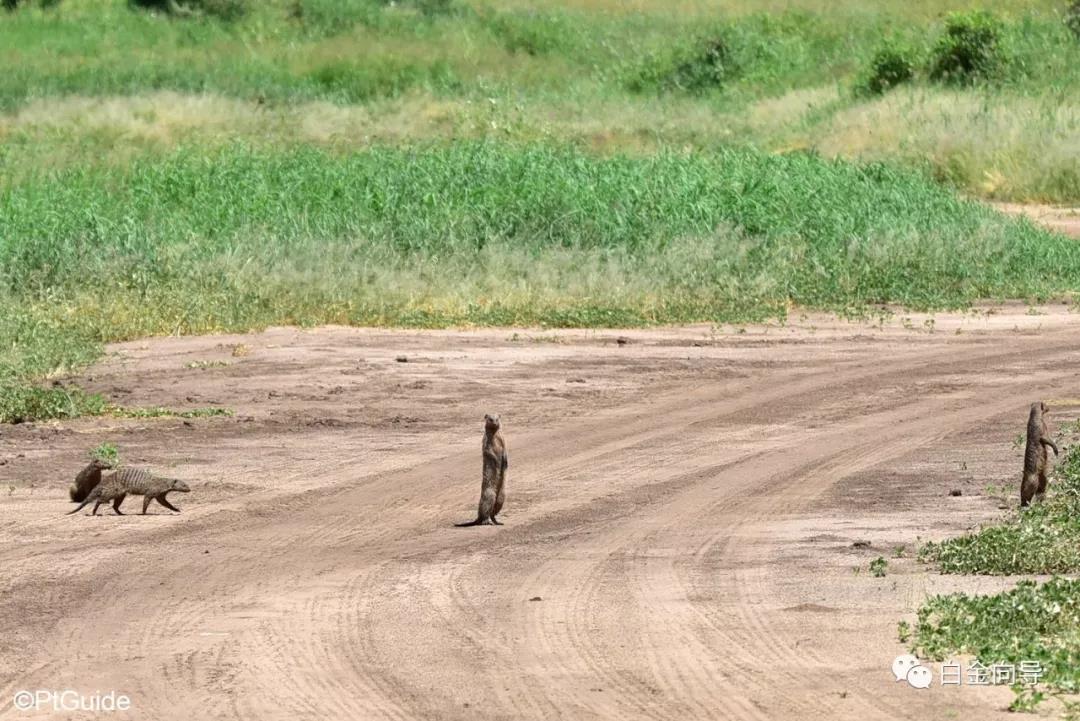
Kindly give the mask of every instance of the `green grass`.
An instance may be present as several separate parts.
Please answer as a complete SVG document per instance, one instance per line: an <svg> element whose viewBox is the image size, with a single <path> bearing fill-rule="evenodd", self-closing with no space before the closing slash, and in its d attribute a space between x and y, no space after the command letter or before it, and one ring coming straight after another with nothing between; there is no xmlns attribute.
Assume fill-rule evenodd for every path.
<svg viewBox="0 0 1080 721"><path fill-rule="evenodd" d="M89 452L90 459L95 459L103 461L107 463L112 467L117 467L120 463L120 454L116 445L108 442L103 442Z"/></svg>
<svg viewBox="0 0 1080 721"><path fill-rule="evenodd" d="M65 0L55 9L26 8L0 17L0 97L3 176L19 178L30 168L103 157L124 166L135 149L171 150L180 145L219 146L235 140L273 145L315 142L354 150L375 143L470 137L583 143L604 151L651 152L659 148L710 148L735 141L773 150L799 147L852 158L892 159L918 166L930 163L938 177L970 193L1001 199L1080 201L1080 101L1080 46L1062 21L1063 1L994 3L1003 18L1002 52L1008 61L995 81L957 88L931 81L932 51L944 31L946 10L966 9L970 3L724 2L720 4L637 2L633 13L601 1L547 2L529 9L511 0L476 2L349 0L276 0L256 4L240 19L229 23L210 17L183 19L131 9L125 0ZM917 61L902 96L865 97L856 92L884 44L909 47ZM86 98L107 98L108 104L82 105Z"/></svg>
<svg viewBox="0 0 1080 721"><path fill-rule="evenodd" d="M118 418L155 418L170 417L186 419L234 415L230 409L211 407L186 410L177 410L160 407L128 407L111 404L101 395L88 393L77 387L39 387L10 381L0 385L0 423L17 423L53 419L67 419L85 416L108 416ZM91 452L93 456L108 460L111 452L106 444Z"/></svg>
<svg viewBox="0 0 1080 721"><path fill-rule="evenodd" d="M107 408L107 404L103 397L97 394L89 394L77 388L45 388L21 385L8 384L0 386L0 423L19 423L43 419L62 418L73 418L85 415L103 415Z"/></svg>
<svg viewBox="0 0 1080 721"><path fill-rule="evenodd" d="M1075 244L961 201L927 178L993 198L1080 199L1080 50L1052 1L999 3L1003 68L991 81L953 87L931 80L931 54L947 22L941 13L968 8L968 2L745 2L567 0L525 4L514 0L267 0L239 13L156 13L135 9L125 0L64 0L51 9L33 1L0 16L0 156L0 420L98 414L108 401L73 389L43 385L95 361L105 342L159 334L245 330L272 324L631 326L665 322L750 320L782 316L791 305L856 314L883 302L924 309L961 307L978 298L1044 298L1076 289L1080 264ZM856 92L885 42L910 50L914 60L902 86L870 95ZM236 7L244 2L199 2L184 7Z"/></svg>
<svg viewBox="0 0 1080 721"><path fill-rule="evenodd" d="M184 367L190 369L194 369L205 370L215 368L227 367L229 364L224 361L214 361L201 360L197 361L188 362Z"/></svg>
<svg viewBox="0 0 1080 721"><path fill-rule="evenodd" d="M985 527L976 532L938 543L929 543L920 550L922 560L936 563L944 573L967 573L996 575L1074 573L1080 569L1080 446L1072 446L1055 471L1045 502L1014 512L1001 523Z"/></svg>
<svg viewBox="0 0 1080 721"><path fill-rule="evenodd" d="M139 419L152 418L180 418L185 419L215 417L231 417L235 413L230 409L217 407L197 408L183 411L161 407L127 407L108 405L101 414L119 418L135 418Z"/></svg>
<svg viewBox="0 0 1080 721"><path fill-rule="evenodd" d="M266 322L324 322L424 325L531 322L558 325L740 319L775 315L791 304L844 311L892 301L917 308L957 308L981 297L1042 297L1070 291L1080 275L1080 246L955 197L913 172L827 161L802 153L776 157L749 150L720 150L709 154L598 158L571 150L478 143L405 150L382 148L339 157L312 150L272 153L235 147L210 155L187 151L119 169L96 167L39 177L0 192L7 242L0 243L0 285L9 296L66 311L73 328L96 338L225 329Z"/></svg>
<svg viewBox="0 0 1080 721"><path fill-rule="evenodd" d="M603 157L544 145L481 142L333 154L309 148L273 152L234 145L211 153L194 149L144 158L119 168L108 163L28 176L0 190L0 308L0 380L11 384L65 373L96 358L103 342L150 335L250 329L276 323L335 323L424 327L455 325L627 326L669 322L750 320L783 316L790 304L854 314L884 302L925 309L962 307L979 298L1044 298L1071 291L1080 280L1080 245L958 198L921 175L880 164L856 165L799 153L778 156L751 150L719 149L709 153ZM55 398L78 410L83 399Z"/></svg>
<svg viewBox="0 0 1080 721"><path fill-rule="evenodd" d="M966 654L974 655L985 667L999 662L1018 666L1023 662L1038 662L1042 669L1041 686L1049 691L1071 694L1080 692L1080 580L1056 577L1046 582L1022 581L1014 589L993 595L972 595L961 593L933 596L920 608L911 643L912 652L923 658L943 660Z"/></svg>

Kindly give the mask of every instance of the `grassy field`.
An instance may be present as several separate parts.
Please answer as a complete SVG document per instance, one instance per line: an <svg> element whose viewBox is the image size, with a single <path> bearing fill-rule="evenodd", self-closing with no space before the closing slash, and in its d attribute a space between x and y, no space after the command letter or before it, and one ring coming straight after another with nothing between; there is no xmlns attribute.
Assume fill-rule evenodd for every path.
<svg viewBox="0 0 1080 721"><path fill-rule="evenodd" d="M943 12L971 10L971 3L667 2L382 0L185 0L183 13L151 12L118 0L26 0L0 15L0 177L0 419L100 412L105 401L39 385L97 359L104 342L153 334L240 330L272 323L438 326L452 324L630 325L691 321L740 321L783 316L792 305L862 314L889 303L924 309L961 307L978 298L1042 298L1070 293L1080 280L1077 244L961 200L949 188L980 197L1080 200L1080 44L1068 32L1059 2L996 3L997 20L962 16L976 30L991 23L991 38L942 51L957 20ZM888 62L898 47L910 77L885 92L866 91ZM938 78L941 60L987 50L972 78Z"/></svg>
<svg viewBox="0 0 1080 721"><path fill-rule="evenodd" d="M133 155L193 144L316 144L339 150L356 150L380 143L492 137L518 142L569 142L602 152L650 153L662 148L710 148L722 143L752 144L769 152L799 148L852 159L896 160L923 168L970 194L1001 199L1080 202L1080 43L1061 22L1066 0L993 3L1001 18L1001 70L985 81L957 84L931 81L934 50L944 33L944 12L973 8L971 2L711 2L607 1L526 3L453 0L280 0L250 5L247 15L227 21L208 15L179 19L131 8L124 0L65 0L49 10L27 0L18 11L0 14L0 59L8 70L0 79L0 127L6 176L18 178L28 167L59 166L99 157L125 164ZM883 46L903 46L913 65L913 81L880 96L856 92Z"/></svg>
<svg viewBox="0 0 1080 721"><path fill-rule="evenodd" d="M5 227L0 250L0 339L0 377L12 380L60 374L95 357L104 341L158 334L239 330L272 323L434 326L461 324L602 326L694 321L741 321L783 316L790 304L857 314L891 302L915 308L960 308L978 298L1046 297L1069 292L1080 282L1080 244L958 198L918 173L879 164L859 166L802 153L774 156L751 149L600 157L576 150L480 141L427 147L376 148L342 156L310 148L286 152L237 147L185 150L120 166L100 165L36 174L0 191Z"/></svg>

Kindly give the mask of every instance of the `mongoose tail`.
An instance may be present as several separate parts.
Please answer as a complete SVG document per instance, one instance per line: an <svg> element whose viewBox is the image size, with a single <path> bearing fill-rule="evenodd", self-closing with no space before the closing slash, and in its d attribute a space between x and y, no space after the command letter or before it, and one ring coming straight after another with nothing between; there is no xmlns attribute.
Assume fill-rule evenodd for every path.
<svg viewBox="0 0 1080 721"><path fill-rule="evenodd" d="M479 518L475 520L467 522L455 524L455 527L470 527L482 525L504 525L495 518L487 519L483 519Z"/></svg>
<svg viewBox="0 0 1080 721"><path fill-rule="evenodd" d="M65 515L72 515L80 511L92 502L98 500L100 495L99 490L96 486L91 492L80 504L80 505L71 511L66 513Z"/></svg>

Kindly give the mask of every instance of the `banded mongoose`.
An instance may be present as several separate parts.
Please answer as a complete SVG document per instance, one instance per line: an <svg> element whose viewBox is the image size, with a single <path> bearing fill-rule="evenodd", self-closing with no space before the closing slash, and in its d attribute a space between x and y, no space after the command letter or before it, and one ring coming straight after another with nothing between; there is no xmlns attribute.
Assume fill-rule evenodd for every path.
<svg viewBox="0 0 1080 721"><path fill-rule="evenodd" d="M500 431L501 426L499 414L484 416L485 430L482 446L482 485L477 518L473 521L456 525L461 527L490 524L502 525L496 518L504 505L505 497L505 481L508 464L508 456L505 441Z"/></svg>
<svg viewBox="0 0 1080 721"><path fill-rule="evenodd" d="M96 515L100 505L111 501L116 515L124 515L120 510L120 506L127 495L143 495L142 512L145 516L150 501L154 500L171 511L181 511L167 501L166 494L170 492L190 492L189 488L185 481L153 475L149 470L142 468L123 467L118 469L104 473L101 481L78 507L67 515L76 513L92 502L96 502L92 514Z"/></svg>
<svg viewBox="0 0 1080 721"><path fill-rule="evenodd" d="M1048 434L1047 424L1044 416L1049 410L1044 401L1031 404L1027 429L1027 435L1021 489L1021 507L1028 506L1033 499L1041 501L1045 493L1047 483L1048 457L1047 446L1053 449L1055 456L1059 453L1058 448Z"/></svg>
<svg viewBox="0 0 1080 721"><path fill-rule="evenodd" d="M74 502L82 502L88 495L101 481L102 470L109 470L113 467L112 463L95 457L85 468L80 471L69 488L70 499Z"/></svg>

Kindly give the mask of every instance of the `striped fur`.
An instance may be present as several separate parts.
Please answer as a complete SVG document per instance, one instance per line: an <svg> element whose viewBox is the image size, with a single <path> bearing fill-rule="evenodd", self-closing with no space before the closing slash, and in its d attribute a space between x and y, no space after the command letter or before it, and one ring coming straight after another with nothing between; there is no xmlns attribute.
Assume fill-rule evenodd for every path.
<svg viewBox="0 0 1080 721"><path fill-rule="evenodd" d="M155 500L170 510L180 511L166 500L166 494L173 491L180 492L187 492L191 490L184 481L155 475L149 469L134 467L123 467L103 473L101 482L89 494L79 507L69 513L76 513L90 503L95 502L92 515L96 515L99 505L112 501L115 513L123 515L119 509L126 495L140 495L144 497L143 512L145 514L150 501Z"/></svg>

